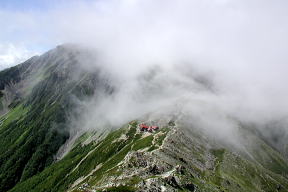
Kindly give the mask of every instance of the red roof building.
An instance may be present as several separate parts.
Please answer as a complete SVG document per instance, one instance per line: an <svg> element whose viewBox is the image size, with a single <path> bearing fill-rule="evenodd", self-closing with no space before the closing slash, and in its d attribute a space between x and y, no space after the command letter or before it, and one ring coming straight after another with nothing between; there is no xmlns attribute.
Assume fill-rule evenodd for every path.
<svg viewBox="0 0 288 192"><path fill-rule="evenodd" d="M149 128L150 127L144 124L140 124L139 126L141 131L147 131Z"/></svg>
<svg viewBox="0 0 288 192"><path fill-rule="evenodd" d="M144 124L140 124L139 127L141 131L145 131L152 132L157 130L160 128L157 126L148 126Z"/></svg>

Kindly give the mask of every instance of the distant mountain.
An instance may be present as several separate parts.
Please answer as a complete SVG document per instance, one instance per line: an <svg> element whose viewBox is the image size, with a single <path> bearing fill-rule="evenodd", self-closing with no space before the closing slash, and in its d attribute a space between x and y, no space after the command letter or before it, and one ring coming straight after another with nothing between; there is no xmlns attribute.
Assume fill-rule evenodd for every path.
<svg viewBox="0 0 288 192"><path fill-rule="evenodd" d="M288 191L288 162L286 154L286 148L280 147L267 136L258 131L253 125L238 122L232 118L239 126L239 133L241 133L242 149L228 145L212 138L209 134L192 123L183 119L183 114L176 113L162 115L151 113L126 123L100 129L84 129L79 132L73 130L69 121L71 117L76 118L80 116L82 107L81 102L93 98L97 100L97 95L112 96L117 89L107 72L102 67L84 68L82 62L88 62L96 56L84 49L74 45L62 45L40 56L35 56L23 63L0 72L0 167L0 191L23 192L71 191L75 192L84 191L209 191L254 191ZM210 82L202 78L197 78L197 83L205 89L213 91ZM159 130L147 131L141 131L139 127L140 123L149 126L159 126Z"/></svg>

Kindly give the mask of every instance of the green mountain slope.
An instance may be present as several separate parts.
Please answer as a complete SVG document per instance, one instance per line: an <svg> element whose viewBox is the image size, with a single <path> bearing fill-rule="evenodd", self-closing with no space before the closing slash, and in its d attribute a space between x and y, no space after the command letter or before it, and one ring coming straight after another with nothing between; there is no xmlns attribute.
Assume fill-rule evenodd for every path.
<svg viewBox="0 0 288 192"><path fill-rule="evenodd" d="M164 115L160 117L149 113L149 118L145 116L124 125L119 125L112 129L105 127L95 130L86 130L73 144L70 151L62 158L58 159L57 154L63 145L75 136L68 119L79 115L80 103L99 94L111 95L115 90L108 76L104 76L101 68L89 69L82 67L81 59L92 56L87 53L82 54L82 50L70 45L64 45L50 51L39 57L34 57L21 64L9 69L0 72L0 115L0 191L27 192L53 191L57 192L66 191L76 192L83 191L207 191L254 191L288 191L288 162L284 152L280 150L264 136L249 125L239 125L242 140L241 148L233 147L213 138L203 130L199 129L192 123L184 122L179 113L172 117ZM143 123L160 125L160 130L153 132L141 132L138 126Z"/></svg>
<svg viewBox="0 0 288 192"><path fill-rule="evenodd" d="M65 47L59 47L39 57L33 58L24 63L4 71L0 74L2 98L2 106L6 105L5 114L1 117L0 140L1 147L0 150L0 191L6 191L11 188L19 181L24 181L28 178L40 172L54 161L54 157L60 146L64 144L69 137L69 131L65 124L70 110L75 106L70 97L74 96L80 99L91 95L95 89L93 86L97 85L97 89L104 91L109 91L109 86L101 83L102 81L98 79L97 73L90 73L78 70L79 65L74 58L75 56L73 52ZM96 85L95 81L99 82Z"/></svg>
<svg viewBox="0 0 288 192"><path fill-rule="evenodd" d="M39 174L17 185L11 191L95 191L159 191L163 190L172 191L287 191L288 187L287 176L280 174L261 165L261 161L255 161L244 157L210 141L201 134L197 133L188 135L185 128L177 125L173 126L165 125L158 132L152 133L146 133L140 132L136 121L108 134L101 135L88 144L84 144L86 139L93 136L93 133L80 137L77 144L68 154L65 158L49 167ZM275 151L266 152L272 149L263 143L263 150L267 155L271 155L274 160L273 164L277 165L277 162L286 162L281 168L287 173L287 162L279 156L275 156Z"/></svg>

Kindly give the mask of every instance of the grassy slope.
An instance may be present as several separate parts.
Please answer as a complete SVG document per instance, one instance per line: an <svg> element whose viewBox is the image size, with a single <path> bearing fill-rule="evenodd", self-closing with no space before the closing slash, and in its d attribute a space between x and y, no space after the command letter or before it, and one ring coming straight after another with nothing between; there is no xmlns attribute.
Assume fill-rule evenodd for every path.
<svg viewBox="0 0 288 192"><path fill-rule="evenodd" d="M215 171L208 173L207 171L205 174L207 181L213 185L215 185L222 191L284 191L288 191L287 179L264 168L256 164L226 150L222 149L216 149L212 151L216 159L215 164Z"/></svg>
<svg viewBox="0 0 288 192"><path fill-rule="evenodd" d="M35 191L66 191L71 188L72 183L77 183L71 190L77 192L85 190L79 186L85 184L88 186L101 186L111 177L119 176L123 174L122 170L119 165L130 151L146 149L147 152L159 148L170 129L163 129L163 136L153 134L144 138L136 132L136 122L133 122L128 125L114 131L107 135L103 140L95 142L82 146L80 141L65 158L49 167L39 174L17 185L11 191L16 192ZM253 191L288 191L287 178L275 173L252 161L247 160L222 148L216 148L209 151L214 159L213 169L198 169L194 164L190 164L182 160L175 164L182 165L187 168L184 173L175 175L183 182L193 183L199 191ZM155 178L164 181L161 175L148 176L141 177L126 178L123 182L124 184L117 187L109 187L105 189L108 191L136 191L135 185L143 180L151 178ZM199 150L197 151L191 148L190 153L196 156L201 161L206 162L204 151ZM186 187L178 186L178 191L187 191ZM80 140L87 138L87 132ZM123 134L127 136L123 140ZM193 171L189 170L192 166Z"/></svg>
<svg viewBox="0 0 288 192"><path fill-rule="evenodd" d="M17 83L25 78L33 81L32 76L38 78L23 88L25 93L25 97L21 98L21 102L11 107L8 113L0 117L0 191L7 191L20 181L24 181L34 175L42 171L46 167L54 162L54 156L60 147L69 137L69 131L65 124L68 112L75 106L71 101L71 95L76 95L79 99L87 97L94 93L94 89L95 81L100 81L97 85L101 85L101 81L97 78L97 74L83 74L80 80L74 77L73 72L78 71L74 68L78 66L72 60L55 62L53 57L45 58L40 57L39 62L45 61L48 65L43 65L40 69L35 68L36 72L25 77L22 76L26 72L29 62L17 66L6 70L0 73L0 81L1 89L11 83ZM62 63L65 68L66 72L63 72ZM16 72L17 77L13 77Z"/></svg>
<svg viewBox="0 0 288 192"><path fill-rule="evenodd" d="M0 146L4 146L0 148L0 191L5 191L15 185L18 181L27 179L31 176L43 170L45 167L53 162L53 156L57 151L59 147L64 143L68 136L68 132L63 131L60 135L56 130L50 129L53 124L61 121L61 115L58 104L54 104L48 111L39 111L34 108L24 107L20 105L13 109L6 115L2 119L2 123L0 137Z"/></svg>
<svg viewBox="0 0 288 192"><path fill-rule="evenodd" d="M83 146L79 143L65 158L49 167L39 174L15 186L11 191L15 192L19 191L23 192L28 191L66 191L78 178L86 176L90 174L92 176L84 181L87 182L91 185L94 185L107 175L115 174L115 170L113 169L118 163L122 161L128 152L145 148L149 148L152 144L153 135L143 138L141 138L139 134L136 133L136 122L132 122L127 126L115 131L111 132L106 138L99 142L91 142L90 144ZM93 170L99 165L103 165L99 169L91 174L92 169ZM120 138L124 133L127 137L126 140ZM86 155L90 152L88 156Z"/></svg>

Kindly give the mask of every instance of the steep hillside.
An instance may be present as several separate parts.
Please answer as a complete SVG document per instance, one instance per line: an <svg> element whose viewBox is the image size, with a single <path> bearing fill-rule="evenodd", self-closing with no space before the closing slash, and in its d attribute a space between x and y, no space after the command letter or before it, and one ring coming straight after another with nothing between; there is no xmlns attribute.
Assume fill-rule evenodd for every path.
<svg viewBox="0 0 288 192"><path fill-rule="evenodd" d="M7 191L20 181L24 181L28 178L40 172L54 161L54 155L69 137L69 130L66 125L66 121L70 111L74 106L73 97L81 99L93 94L97 87L100 92L111 91L109 85L105 84L106 80L101 80L97 71L88 73L80 69L77 59L77 54L74 50L61 46L39 57L34 57L24 63L1 72L0 77L2 110L0 136L0 143L2 147L0 149L0 191Z"/></svg>
<svg viewBox="0 0 288 192"><path fill-rule="evenodd" d="M110 133L87 133L78 139L73 149L65 158L44 170L43 172L17 185L11 191L15 192L18 191L72 191L76 192L83 191L208 191L288 191L287 162L281 156L262 141L257 139L253 142L260 143L262 147L258 154L265 153L265 159L252 160L245 156L230 150L225 146L211 141L205 134L194 130L172 121L163 124L159 131L153 133L141 132L138 127L140 122L134 121ZM268 167L263 166L265 160L269 163ZM95 139L91 142L85 142L91 137Z"/></svg>
<svg viewBox="0 0 288 192"><path fill-rule="evenodd" d="M95 64L95 56L77 46L65 45L50 51L41 56L34 57L19 65L0 72L0 97L1 101L0 134L0 191L22 192L29 191L42 192L53 191L57 192L66 191L74 192L87 191L210 191L227 191L288 191L288 165L285 135L273 134L266 135L253 125L248 123L241 123L237 120L229 117L237 129L237 137L233 137L227 133L226 137L219 138L199 127L196 121L182 111L168 111L164 113L158 113L154 111L146 113L145 105L149 99L160 98L153 105L158 101L161 105L163 95L173 95L174 90L169 85L179 86L177 90L188 90L192 92L204 91L204 95L214 93L214 87L208 78L200 76L186 76L182 77L159 74L160 69L154 68L138 78L140 87L132 97L125 100L129 100L135 96L139 104L132 107L127 106L135 103L129 102L123 104L125 110L137 117L129 122L114 124L103 124L96 122L106 118L102 113L110 115L119 122L125 121L120 118L123 111L117 111L117 96L125 97L135 93L124 87L128 94L115 94L117 88L106 71L98 65L87 67L92 60ZM112 98L104 101L109 105L96 105L100 111L90 110L86 119L82 120L82 108L93 108L92 104L97 101L98 97ZM151 131L141 131L138 126L142 123L159 126L159 130ZM97 129L84 129L84 124L87 119L93 124L98 125ZM196 117L210 120L206 113L198 112L202 115ZM79 130L74 129L71 119L78 123ZM98 119L91 119L96 112L100 114ZM192 102L192 107L206 107ZM209 122L206 126L211 126L218 122ZM222 121L216 116L212 121ZM236 142L230 142L235 138L240 139ZM136 113L142 109L143 113ZM190 104L184 101L184 105ZM82 103L88 104L83 107Z"/></svg>

